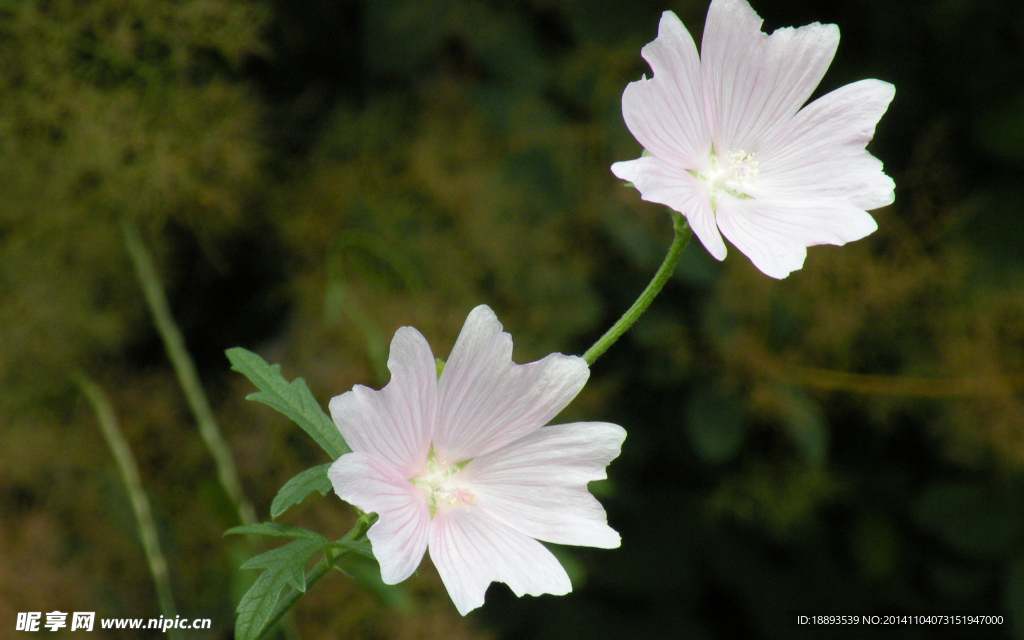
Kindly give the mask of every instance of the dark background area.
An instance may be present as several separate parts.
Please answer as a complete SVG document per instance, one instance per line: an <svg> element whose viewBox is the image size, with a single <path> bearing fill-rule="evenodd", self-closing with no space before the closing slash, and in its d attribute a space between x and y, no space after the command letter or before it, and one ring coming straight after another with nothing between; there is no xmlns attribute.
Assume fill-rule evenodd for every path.
<svg viewBox="0 0 1024 640"><path fill-rule="evenodd" d="M96 611L98 617L156 617L158 609L127 496L93 413L70 378L83 371L109 394L154 508L179 614L213 620L210 638L231 638L235 604L253 575L236 569L254 550L220 534L237 522L170 367L120 237L119 217L138 223L260 519L287 478L327 459L302 432L266 407L245 401L251 385L229 368L223 349L242 345L308 382L322 406L354 384L385 385L387 345L397 326L415 325L444 358L471 307L489 303L514 338L518 363L556 351L580 354L628 307L653 275L671 239L670 213L617 182L608 166L641 153L621 119L621 92L648 70L640 55L666 9L674 10L699 42L707 3L591 0L230 2L226 0L45 2L0 2L0 522L0 628L13 629L17 611ZM593 366L589 385L557 421L598 420L622 424L629 435L605 482L593 486L624 542L619 550L557 548L575 584L569 596L515 599L505 585L492 585L484 608L460 619L429 563L397 589L373 582L373 567L354 565L314 586L295 609L295 627L304 638L905 638L1024 637L1024 214L1024 9L1018 2L761 0L753 5L769 30L819 21L840 25L839 52L816 95L869 76L894 83L897 95L869 147L896 182L896 203L874 213L880 230L848 247L812 247L804 268L780 282L765 277L734 247L720 264L693 241L668 285L639 324ZM792 621L797 613L1004 615L1018 627L870 626L801 630ZM356 514L330 494L311 497L279 519L340 537Z"/></svg>

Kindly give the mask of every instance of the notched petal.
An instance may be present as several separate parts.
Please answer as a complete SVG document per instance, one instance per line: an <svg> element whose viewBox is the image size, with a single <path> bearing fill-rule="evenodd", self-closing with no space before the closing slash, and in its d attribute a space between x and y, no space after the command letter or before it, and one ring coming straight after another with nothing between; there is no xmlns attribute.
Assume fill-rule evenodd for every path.
<svg viewBox="0 0 1024 640"><path fill-rule="evenodd" d="M646 150L659 157L688 169L700 168L710 144L703 107L699 58L693 39L673 12L666 11L661 18L658 37L643 48L642 55L651 66L654 75L629 84L623 94L622 102L623 116L628 128Z"/></svg>
<svg viewBox="0 0 1024 640"><path fill-rule="evenodd" d="M480 305L469 315L439 381L438 420L433 444L438 460L446 464L454 464L492 451L541 427L562 410L581 390L589 376L589 369L581 357L552 354L536 362L518 365L511 361L512 341L488 306Z"/></svg>
<svg viewBox="0 0 1024 640"><path fill-rule="evenodd" d="M497 451L473 460L463 471L466 483L473 487L476 498L475 505L495 519L531 537L553 543L611 548L619 546L620 536L608 526L604 509L587 489L587 482L606 478L606 467L618 455L626 433L620 426L606 423L576 423L545 427Z"/></svg>
<svg viewBox="0 0 1024 640"><path fill-rule="evenodd" d="M841 245L864 237L877 229L877 224L869 214L848 203L834 200L806 200L788 201L742 200L727 197L718 206L719 224L723 234L765 274L775 278L783 278L793 271L802 267L806 254L806 247L822 244Z"/></svg>
<svg viewBox="0 0 1024 640"><path fill-rule="evenodd" d="M478 510L450 509L439 510L430 533L429 549L431 558L459 613L463 615L483 604L486 590L491 582L505 582L517 596L542 594L563 595L571 591L572 585L564 569L555 558L541 543L494 520Z"/></svg>
<svg viewBox="0 0 1024 640"><path fill-rule="evenodd" d="M403 327L397 331L392 341L388 364L392 377L390 382L379 391L357 384L351 391L335 397L328 403L332 418L352 450L372 453L386 460L395 468L409 475L419 472L425 461L435 423L437 395L436 366L429 346L422 334L410 327Z"/></svg>
<svg viewBox="0 0 1024 640"><path fill-rule="evenodd" d="M744 0L714 0L709 9L701 50L704 89L712 139L718 152L726 153L740 149L756 153L765 138L780 127L784 128L817 87L833 58L839 41L839 31L835 25L812 24L797 28L782 28L768 35L761 31L761 19Z"/></svg>

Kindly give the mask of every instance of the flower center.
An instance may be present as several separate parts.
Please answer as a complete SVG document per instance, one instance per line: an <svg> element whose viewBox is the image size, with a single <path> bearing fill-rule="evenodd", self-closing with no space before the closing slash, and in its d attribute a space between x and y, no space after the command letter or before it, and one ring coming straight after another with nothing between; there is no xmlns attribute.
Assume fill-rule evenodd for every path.
<svg viewBox="0 0 1024 640"><path fill-rule="evenodd" d="M710 169L705 172L690 172L698 179L708 185L711 191L711 200L714 204L715 196L720 190L740 198L750 198L743 191L754 184L759 172L759 164L754 154L739 150L724 155L720 158L712 151L710 158Z"/></svg>
<svg viewBox="0 0 1024 640"><path fill-rule="evenodd" d="M474 503L474 493L458 479L458 472L470 461L468 460L452 465L448 465L437 461L432 446L428 455L426 474L409 480L413 485L425 489L428 493L428 504L432 519L438 507L447 508L467 508Z"/></svg>

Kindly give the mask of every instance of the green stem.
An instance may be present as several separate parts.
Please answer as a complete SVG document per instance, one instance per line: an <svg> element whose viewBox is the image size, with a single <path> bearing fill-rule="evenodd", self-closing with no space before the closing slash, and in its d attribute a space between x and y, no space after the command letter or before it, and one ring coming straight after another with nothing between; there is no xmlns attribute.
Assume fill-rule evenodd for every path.
<svg viewBox="0 0 1024 640"><path fill-rule="evenodd" d="M640 296L626 312L582 357L590 366L638 320L661 290L672 274L677 263L692 234L686 219L681 215L672 213L675 235L666 257L651 281Z"/></svg>
<svg viewBox="0 0 1024 640"><path fill-rule="evenodd" d="M158 535L148 498L142 486L138 468L129 446L120 429L113 407L103 390L82 372L74 372L73 379L91 406L100 424L101 430L118 466L135 515L143 548L154 583L159 607L164 618L173 620L177 615L169 579L167 564L160 547ZM177 629L168 629L168 637L180 639L181 635Z"/></svg>
<svg viewBox="0 0 1024 640"><path fill-rule="evenodd" d="M244 524L256 523L255 511L243 493L231 451L218 426L181 333L174 321L165 295L149 253L144 244L134 220L127 216L121 216L123 238L137 275L142 286L145 298L164 346L197 424L201 436L215 461L219 481L237 510L240 521Z"/></svg>
<svg viewBox="0 0 1024 640"><path fill-rule="evenodd" d="M320 560L316 565L305 577L306 591L289 590L280 601L265 625L260 637L277 624L290 610L304 593L330 571L341 557L348 553L348 549L342 548L335 551L329 546ZM338 541L351 541L358 540L377 519L377 515L373 513L361 515L353 528Z"/></svg>

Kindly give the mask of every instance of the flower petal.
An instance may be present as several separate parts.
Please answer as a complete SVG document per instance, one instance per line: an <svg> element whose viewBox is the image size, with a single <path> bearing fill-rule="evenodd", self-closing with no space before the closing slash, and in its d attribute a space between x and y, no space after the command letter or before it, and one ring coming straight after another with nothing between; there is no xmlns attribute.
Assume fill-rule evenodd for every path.
<svg viewBox="0 0 1024 640"><path fill-rule="evenodd" d="M379 392L357 384L351 391L333 398L329 404L331 414L342 435L353 451L373 453L386 461L407 479L424 471L435 419L437 386L436 365L429 346L422 334L410 327L401 327L392 340L388 364L392 377L390 382Z"/></svg>
<svg viewBox="0 0 1024 640"><path fill-rule="evenodd" d="M611 168L616 176L633 184L645 200L665 205L683 214L694 232L708 251L718 260L723 260L728 252L719 232L711 206L707 187L683 169L651 155L634 160L614 163Z"/></svg>
<svg viewBox="0 0 1024 640"><path fill-rule="evenodd" d="M353 452L342 456L329 467L328 475L337 494L344 500L366 512L376 512L380 518L366 531L374 554L380 565L383 583L395 584L408 578L420 564L428 543L428 530L431 522L426 491L415 486L401 476L385 461L370 453Z"/></svg>
<svg viewBox="0 0 1024 640"><path fill-rule="evenodd" d="M517 365L512 362L512 341L488 306L482 305L475 308L469 315L438 383L438 415L433 447L439 462L453 464L490 452L539 428L560 412L579 393L589 376L589 369L582 358L554 353L534 363Z"/></svg>
<svg viewBox="0 0 1024 640"><path fill-rule="evenodd" d="M463 615L483 604L485 592L491 582L505 582L517 596L545 594L563 595L571 591L571 583L564 569L551 553L541 543L498 522L477 509L452 508L438 509L430 528L429 550L431 558L459 613Z"/></svg>
<svg viewBox="0 0 1024 640"><path fill-rule="evenodd" d="M891 204L893 200L894 181L882 172L882 163L867 152L864 147L872 139L876 125L894 96L895 89L891 84L878 80L868 79L846 85L816 100L799 111L788 129L767 140L761 154L760 171L755 187L749 191L750 195L778 199L800 198L843 199L862 209L868 210Z"/></svg>
<svg viewBox="0 0 1024 640"><path fill-rule="evenodd" d="M769 36L761 32L761 19L744 0L713 0L709 8L701 49L704 92L714 148L718 156L741 151L756 154L760 149L762 139L777 127L788 126L789 121L814 91L830 64L839 42L839 31L835 25L812 24L803 27L778 29Z"/></svg>
<svg viewBox="0 0 1024 640"><path fill-rule="evenodd" d="M721 193L716 210L717 220L722 233L764 273L775 278L782 278L802 266L806 255L806 247L821 244L841 245L864 237L878 228L874 219L866 212L848 203L837 200L812 200L770 201L754 199L740 199Z"/></svg>
<svg viewBox="0 0 1024 640"><path fill-rule="evenodd" d="M497 520L530 537L554 543L610 548L619 547L620 536L608 526L605 511L587 489L587 482L606 478L606 466L618 455L626 433L620 426L606 423L575 423L544 427L505 447L474 459L460 473L460 479L473 490L475 506Z"/></svg>
<svg viewBox="0 0 1024 640"><path fill-rule="evenodd" d="M642 55L653 69L653 77L630 83L624 91L622 99L623 117L630 131L643 147L656 156L683 168L702 171L705 167L710 149L710 139L704 114L699 57L693 39L675 14L667 10L661 17L658 37L642 49Z"/></svg>

